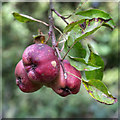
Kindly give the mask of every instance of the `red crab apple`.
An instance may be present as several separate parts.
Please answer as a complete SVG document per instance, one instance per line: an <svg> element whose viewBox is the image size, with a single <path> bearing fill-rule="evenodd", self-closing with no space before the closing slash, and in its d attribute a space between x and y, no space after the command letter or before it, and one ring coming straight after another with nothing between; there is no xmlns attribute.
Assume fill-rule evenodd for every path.
<svg viewBox="0 0 120 120"><path fill-rule="evenodd" d="M28 76L31 80L32 81L36 83L41 83L41 82L45 84L48 83L49 83L55 80L59 73L60 67L58 58L55 53L55 52L52 47L49 46L45 44L33 44L26 48L22 56L23 63Z"/></svg>
<svg viewBox="0 0 120 120"><path fill-rule="evenodd" d="M63 97L64 97L71 94L77 94L79 92L81 83L81 75L80 71L79 71L75 68L72 66L71 65L68 60L64 60L63 62L65 70L67 74L67 79L64 78L64 75L62 67L60 65L60 72L59 76L56 80L56 81L52 86L51 88L58 94Z"/></svg>
<svg viewBox="0 0 120 120"><path fill-rule="evenodd" d="M43 86L42 84L38 84L32 83L28 77L26 72L24 68L24 66L22 60L20 60L18 64L17 64L15 69L16 83L20 89L21 91L29 93L29 92L33 92L38 90L39 89Z"/></svg>

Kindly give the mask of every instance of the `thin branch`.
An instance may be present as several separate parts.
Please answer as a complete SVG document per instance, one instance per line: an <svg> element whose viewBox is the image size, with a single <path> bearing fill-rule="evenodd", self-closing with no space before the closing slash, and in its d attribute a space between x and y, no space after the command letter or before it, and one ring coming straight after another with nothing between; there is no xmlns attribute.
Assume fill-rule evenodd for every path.
<svg viewBox="0 0 120 120"><path fill-rule="evenodd" d="M59 13L53 8L52 11L54 11L58 17L60 17L68 26L69 23L65 20L66 18Z"/></svg>
<svg viewBox="0 0 120 120"><path fill-rule="evenodd" d="M48 26L50 25L45 22L34 18L31 18L35 21L41 23L47 26ZM54 26L55 29L61 34L63 34L58 28Z"/></svg>
<svg viewBox="0 0 120 120"><path fill-rule="evenodd" d="M76 11L82 7L88 0L85 0L82 4L82 5L77 7L72 14L71 13L68 17L64 17L64 19L68 19L69 18L73 15L74 15Z"/></svg>
<svg viewBox="0 0 120 120"><path fill-rule="evenodd" d="M67 78L67 76L62 60L61 62L62 59L57 46L56 39L54 31L53 27L54 29L54 22L52 12L53 7L52 0L50 0L50 8L49 21L49 33L48 33L51 37L52 41L52 45L58 55L59 59L60 59L60 63L63 70L65 79Z"/></svg>
<svg viewBox="0 0 120 120"><path fill-rule="evenodd" d="M55 29L62 35L63 34L58 28L54 26Z"/></svg>
<svg viewBox="0 0 120 120"><path fill-rule="evenodd" d="M48 35L48 37L46 41L45 42L46 45L49 39L50 39L50 35Z"/></svg>
<svg viewBox="0 0 120 120"><path fill-rule="evenodd" d="M66 72L69 74L77 78L82 81L82 79L75 75L69 72Z"/></svg>
<svg viewBox="0 0 120 120"><path fill-rule="evenodd" d="M41 23L47 26L48 26L50 25L45 22L34 18L32 19L35 21Z"/></svg>
<svg viewBox="0 0 120 120"><path fill-rule="evenodd" d="M78 41L75 41L72 45L68 50L62 59L62 61L63 61L69 52L72 48Z"/></svg>

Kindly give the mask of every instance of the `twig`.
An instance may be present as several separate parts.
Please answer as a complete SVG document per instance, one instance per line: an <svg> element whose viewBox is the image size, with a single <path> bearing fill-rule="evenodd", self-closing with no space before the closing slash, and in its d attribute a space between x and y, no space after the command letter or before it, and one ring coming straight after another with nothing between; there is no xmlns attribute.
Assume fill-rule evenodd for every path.
<svg viewBox="0 0 120 120"><path fill-rule="evenodd" d="M66 18L59 13L53 8L52 11L54 11L58 17L60 17L68 26L69 23L65 20Z"/></svg>
<svg viewBox="0 0 120 120"><path fill-rule="evenodd" d="M63 61L69 52L72 48L78 41L75 41L72 45L68 50L62 59L62 61Z"/></svg>
<svg viewBox="0 0 120 120"><path fill-rule="evenodd" d="M68 17L64 17L64 19L68 19L69 18L73 15L74 15L76 11L82 7L88 0L85 0L82 4L82 5L77 7L72 14L71 13Z"/></svg>
<svg viewBox="0 0 120 120"><path fill-rule="evenodd" d="M58 28L54 26L55 29L62 35L63 34Z"/></svg>
<svg viewBox="0 0 120 120"><path fill-rule="evenodd" d="M82 79L75 75L69 72L66 72L69 74L77 78L82 81Z"/></svg>
<svg viewBox="0 0 120 120"><path fill-rule="evenodd" d="M48 26L50 25L45 22L34 18L32 19L35 21L41 23L47 26ZM54 26L55 29L61 34L63 34L58 28Z"/></svg>
<svg viewBox="0 0 120 120"><path fill-rule="evenodd" d="M50 35L48 35L48 37L46 41L45 42L46 45L50 37Z"/></svg>
<svg viewBox="0 0 120 120"><path fill-rule="evenodd" d="M60 60L61 67L62 67L65 79L67 78L67 76L62 60L61 62L62 59L58 49L55 36L54 29L53 30L54 26L54 22L52 12L53 7L52 0L50 0L50 8L49 21L49 33L48 33L50 36L52 40L52 45L58 55L58 56Z"/></svg>

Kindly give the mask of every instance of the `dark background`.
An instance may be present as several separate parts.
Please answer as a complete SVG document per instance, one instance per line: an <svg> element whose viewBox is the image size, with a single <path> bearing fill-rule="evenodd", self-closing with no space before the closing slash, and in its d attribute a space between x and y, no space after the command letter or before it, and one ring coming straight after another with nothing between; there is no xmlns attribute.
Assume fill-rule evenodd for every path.
<svg viewBox="0 0 120 120"><path fill-rule="evenodd" d="M14 70L16 65L21 58L22 54L26 47L32 44L33 39L32 35L36 35L39 28L43 31L43 33L47 35L48 31L48 27L44 25L36 23L20 23L14 19L11 13L14 12L18 12L24 14L29 15L35 18L37 18L48 23L48 15L49 3L43 2L3 2L2 5L2 48L3 52L2 57L2 88L3 101L2 105L3 113L3 117L10 118L69 118L114 118L118 117L118 103L111 105L106 105L99 103L92 99L82 85L80 92L76 95L71 95L64 98L56 94L49 88L44 87L36 92L32 93L24 93L20 91L16 85L15 80ZM103 27L94 34L88 37L91 41L96 50L100 55L103 59L105 63L105 67L103 81L106 85L111 93L118 98L118 53L120 53L120 49L118 49L118 3L106 2L107 3L97 2L87 2L82 6L81 10L85 10L91 8L97 8L105 11L109 13L112 17L116 25L116 27L113 31L107 28ZM68 15L73 12L80 3L60 3L58 2L54 4L56 10L63 15ZM55 21L55 25L62 31L66 24L59 18L54 14ZM68 22L70 22L76 18L74 15ZM58 32L56 32L57 39L59 36Z"/></svg>

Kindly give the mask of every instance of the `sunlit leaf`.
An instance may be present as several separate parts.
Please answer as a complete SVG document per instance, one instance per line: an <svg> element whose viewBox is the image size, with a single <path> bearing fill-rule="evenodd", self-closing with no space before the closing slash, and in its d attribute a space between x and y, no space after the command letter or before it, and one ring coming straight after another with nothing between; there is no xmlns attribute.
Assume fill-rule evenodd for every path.
<svg viewBox="0 0 120 120"><path fill-rule="evenodd" d="M82 71L90 71L94 70L99 69L102 67L94 65L93 64L87 63L86 62L84 58L77 58L69 56L69 60L72 66L74 66L77 70Z"/></svg>
<svg viewBox="0 0 120 120"><path fill-rule="evenodd" d="M72 23L69 27L69 30L67 27L64 29L67 29L67 31L70 31L68 38L67 42L68 40L68 45L70 46L75 42L73 41L78 41L85 38L86 37L92 34L103 25L104 21L104 20L99 19L95 19L87 20L84 19L84 22L82 19L82 24L79 20L79 23L77 20L77 24L73 26L72 27ZM73 24L75 24L74 22Z"/></svg>
<svg viewBox="0 0 120 120"><path fill-rule="evenodd" d="M77 24L81 24L86 20L84 19L81 20L72 22L65 27L64 32L65 33L66 33L72 30L73 27Z"/></svg>
<svg viewBox="0 0 120 120"><path fill-rule="evenodd" d="M27 22L36 22L41 23L47 26L50 26L48 24L43 21L39 20L27 15L21 14L15 12L11 13L13 14L14 18L20 22L26 23ZM54 28L58 30L56 27Z"/></svg>
<svg viewBox="0 0 120 120"><path fill-rule="evenodd" d="M30 16L22 14L21 14L14 12L12 13L13 15L18 21L23 22L35 22L34 18Z"/></svg>
<svg viewBox="0 0 120 120"><path fill-rule="evenodd" d="M89 95L90 95L97 101L104 104L111 105L117 102L117 99L111 95L112 94L108 91L107 87L103 84L104 83L99 80L90 80L88 81L82 80L84 86L87 91L88 91Z"/></svg>
<svg viewBox="0 0 120 120"><path fill-rule="evenodd" d="M101 18L105 20L108 20L109 18L109 21L104 23L104 25L111 27L113 29L115 26L114 22L109 14L101 10L97 9L88 9L90 10L82 11L78 11L77 10L76 15L80 15L83 16L82 19L90 19L97 18Z"/></svg>

